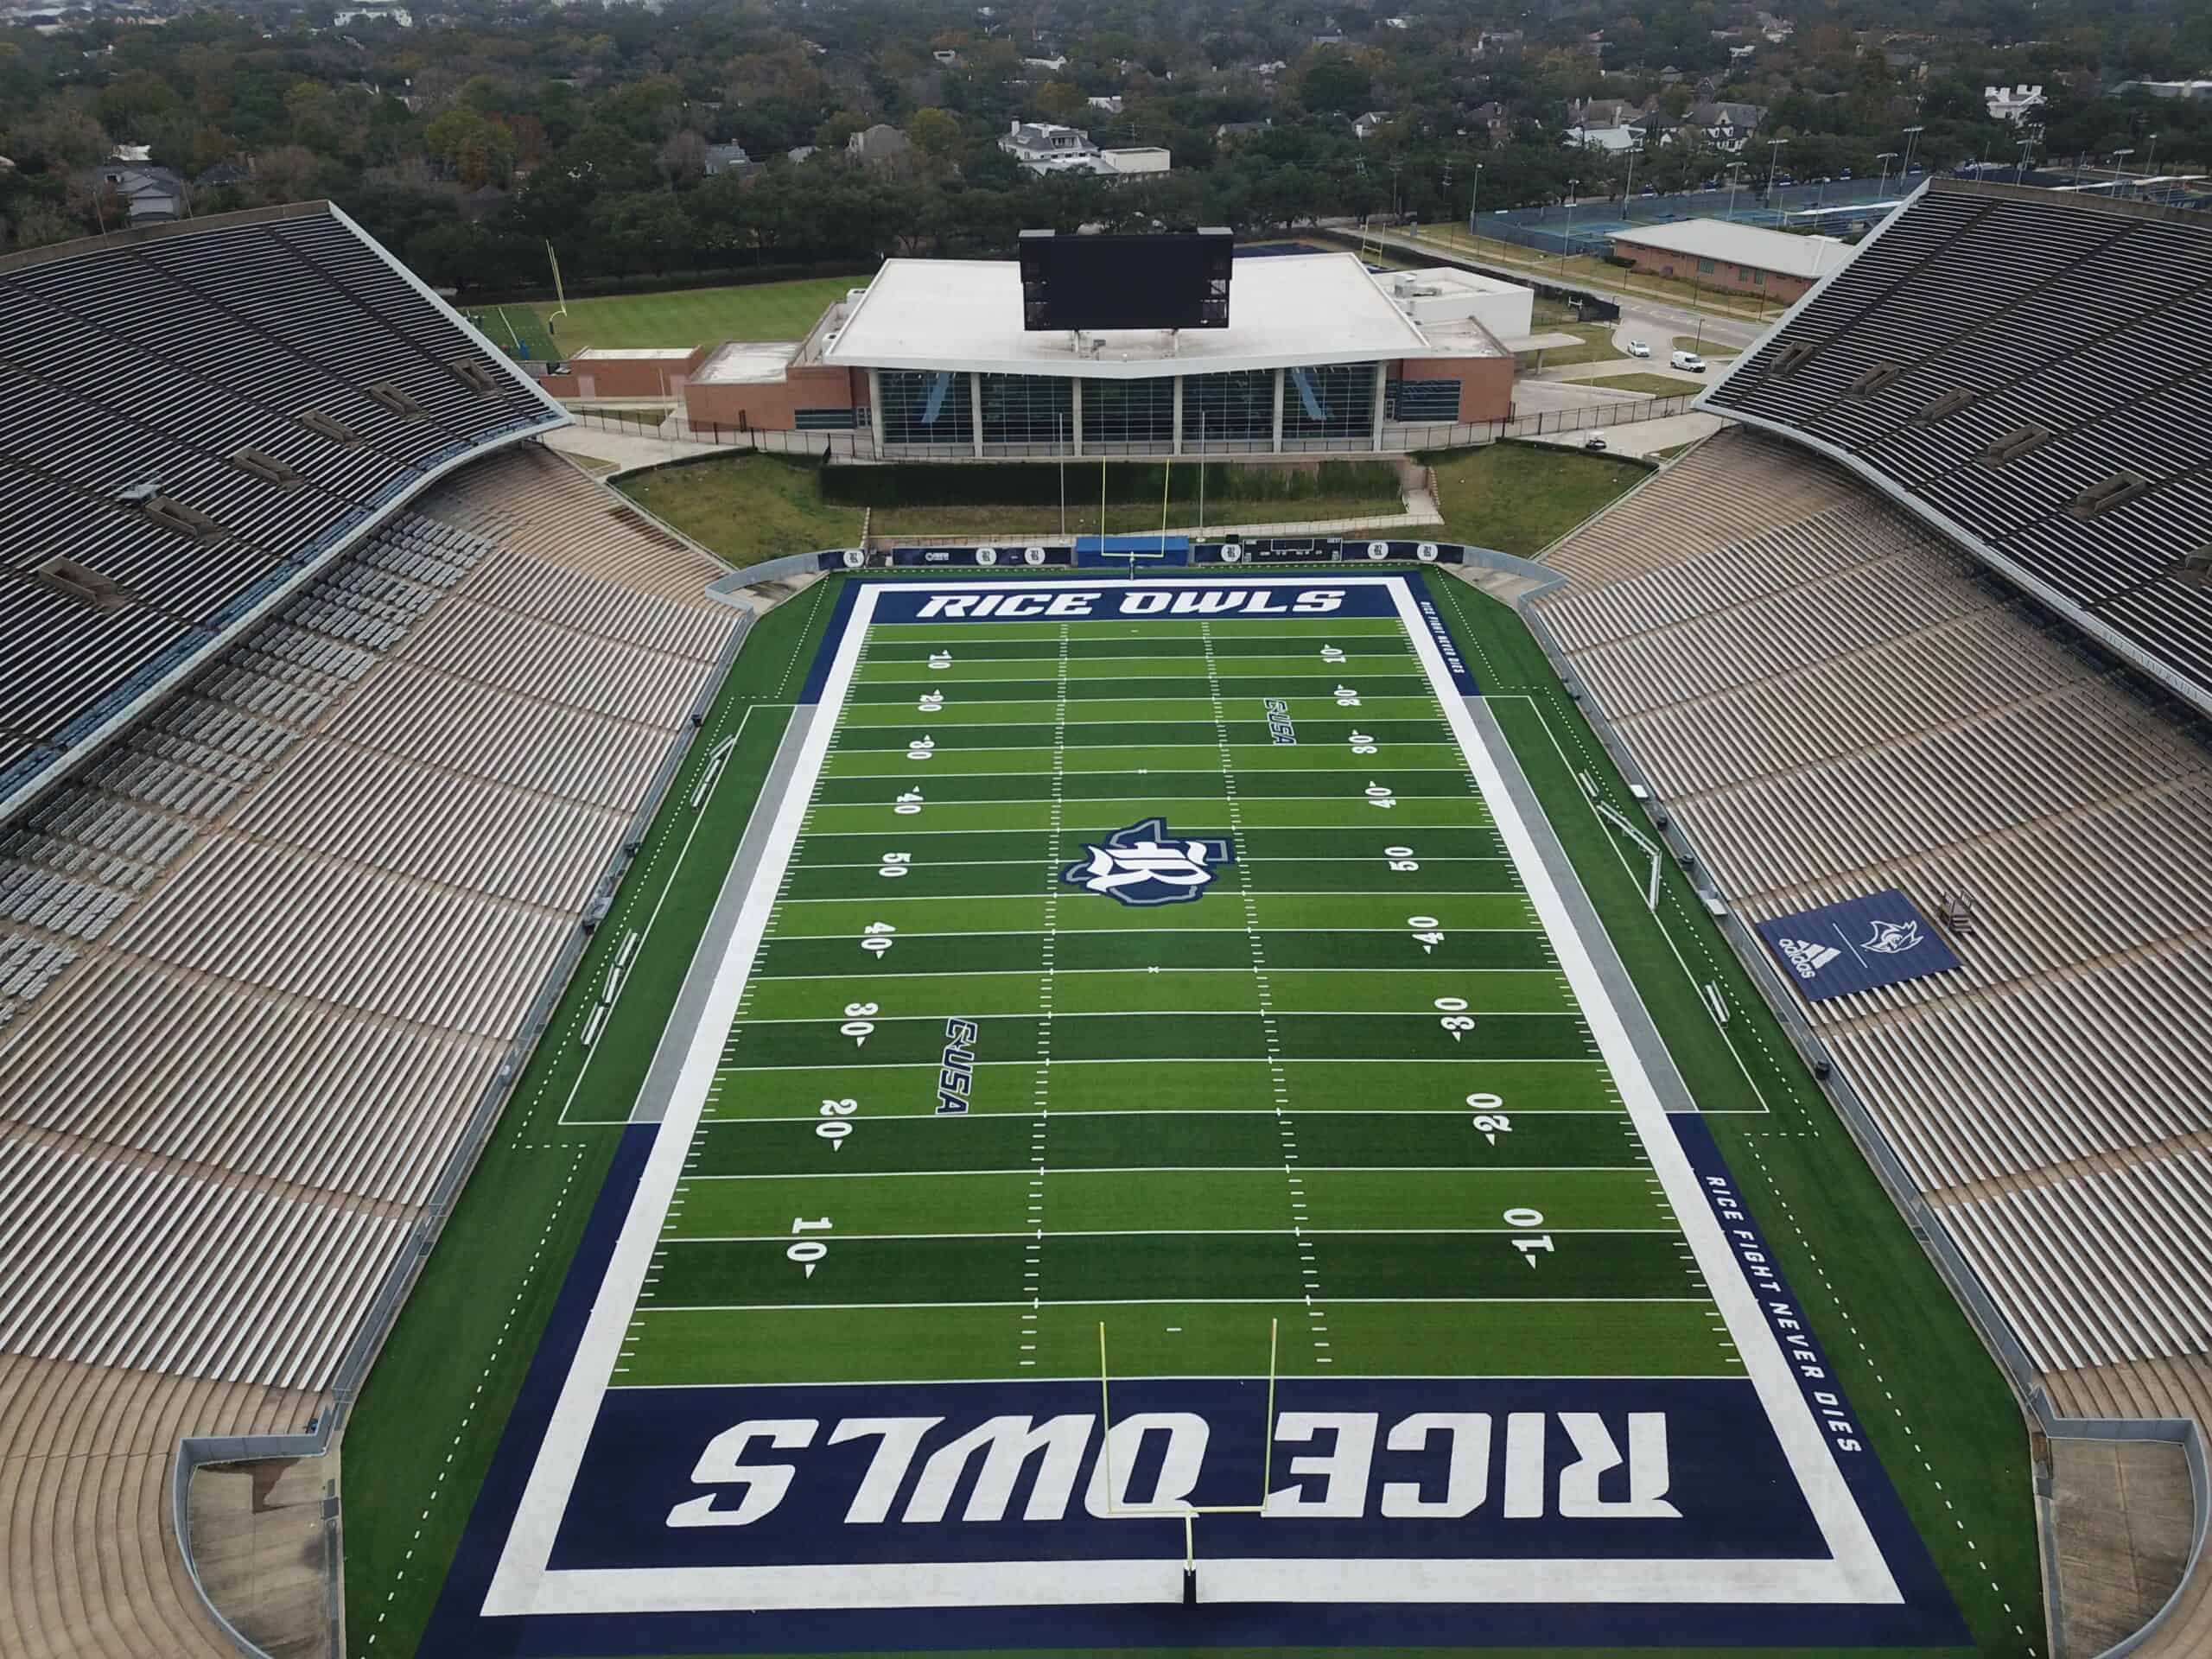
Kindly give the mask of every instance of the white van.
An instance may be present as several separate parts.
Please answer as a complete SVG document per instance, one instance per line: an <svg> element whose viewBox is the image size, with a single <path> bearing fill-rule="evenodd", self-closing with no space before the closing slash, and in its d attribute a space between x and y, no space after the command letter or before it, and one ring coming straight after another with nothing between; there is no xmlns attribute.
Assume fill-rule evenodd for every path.
<svg viewBox="0 0 2212 1659"><path fill-rule="evenodd" d="M1695 353L1678 350L1671 353L1670 365L1675 370L1700 373L1704 372L1707 365L1701 356Z"/></svg>

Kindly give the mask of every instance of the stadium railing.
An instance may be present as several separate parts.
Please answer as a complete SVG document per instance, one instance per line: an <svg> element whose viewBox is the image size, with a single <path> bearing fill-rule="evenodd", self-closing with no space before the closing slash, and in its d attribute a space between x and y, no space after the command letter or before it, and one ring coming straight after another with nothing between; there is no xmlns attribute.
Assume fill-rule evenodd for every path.
<svg viewBox="0 0 2212 1659"><path fill-rule="evenodd" d="M1675 816L1659 810L1665 798L1582 681L1565 648L1532 601L1568 580L1555 569L1470 546L1466 563L1495 564L1518 575L1541 572L1539 586L1519 595L1515 605L1551 665L1624 780L1646 791L1657 832L1700 896L1719 931L1891 1199L2008 1378L2024 1411L2042 1434L2051 1440L2156 1441L2181 1446L2190 1473L2196 1517L2189 1562L2172 1594L2149 1623L2098 1657L2120 1659L2147 1643L2187 1592L2202 1564L2212 1529L2212 1462L2198 1425L2190 1419L2089 1419L2062 1416L2055 1410L2037 1375L2038 1369L1978 1274L1926 1200L1852 1080L1810 1025L1766 948L1709 875L1695 843ZM2046 1596L2055 1598L2060 1580L2055 1534L2041 1527ZM2038 1472L2034 1479L2039 1504L2053 1495L2051 1477Z"/></svg>
<svg viewBox="0 0 2212 1659"><path fill-rule="evenodd" d="M869 431L749 429L719 424L683 425L675 433L607 411L571 410L575 425L665 440L676 454L701 444L773 454L957 461L978 459L974 443L887 443L878 448ZM1442 423L1384 423L1380 451L1395 453L1475 447L1500 441L1627 425L1690 412L1697 391L1543 410L1501 421ZM1172 453L1170 445L1141 443L1086 444L1079 453L1071 446L1046 440L1033 443L985 442L982 460L1159 457ZM1376 453L1377 446L1370 436L1286 438L1282 454ZM1204 453L1210 457L1275 453L1249 442L1224 441L1207 444ZM1195 458L1198 448L1187 445L1181 454Z"/></svg>
<svg viewBox="0 0 2212 1659"><path fill-rule="evenodd" d="M265 1652L236 1628L208 1595L192 1549L188 1497L194 1473L209 1465L319 1457L329 1451L494 1128L613 895L690 750L691 742L735 664L758 613L741 609L714 670L668 750L525 1014L524 1020L473 1110L427 1199L423 1217L405 1233L354 1338L341 1356L328 1389L332 1403L301 1433L287 1435L185 1437L177 1443L171 1491L174 1524L182 1562L203 1606L238 1651L251 1659L268 1659ZM331 1659L344 1654L340 1508L333 1482L324 1501L325 1570Z"/></svg>

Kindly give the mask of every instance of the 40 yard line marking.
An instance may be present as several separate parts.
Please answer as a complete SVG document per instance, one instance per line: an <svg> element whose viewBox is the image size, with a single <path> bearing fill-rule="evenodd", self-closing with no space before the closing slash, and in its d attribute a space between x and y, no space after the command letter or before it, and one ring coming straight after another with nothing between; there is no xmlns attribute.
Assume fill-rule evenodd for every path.
<svg viewBox="0 0 2212 1659"><path fill-rule="evenodd" d="M1051 782L1048 858L1045 879L1045 913L1041 939L1041 969L1039 991L1038 1054L1032 1102L1038 1114L1031 1141L1033 1170L1029 1178L1027 1221L1034 1234L1025 1249L1023 1292L1030 1300L1021 1316L1019 1368L1034 1368L1038 1341L1038 1316L1041 1303L1041 1251L1045 1236L1043 1214L1046 1135L1049 1127L1049 1094L1058 906L1060 888L1058 867L1052 862L1061 838L1065 769L1065 739L1071 630L1064 622L1058 631Z"/></svg>
<svg viewBox="0 0 2212 1659"><path fill-rule="evenodd" d="M1252 962L1275 1116L1280 1134L1294 1243L1308 1326L1306 1334L1315 1365L1332 1365L1325 1311L1315 1300L1321 1294L1313 1243L1305 1236L1303 1224L1307 1218L1302 1178L1298 1171L1294 1120L1285 1109L1288 1100L1287 1081L1280 1059L1279 1037L1272 1011L1260 924L1249 861L1236 863ZM1216 729L1233 845L1242 846L1243 832L1232 751L1210 622L1201 621L1199 636L1204 646L1210 701Z"/></svg>

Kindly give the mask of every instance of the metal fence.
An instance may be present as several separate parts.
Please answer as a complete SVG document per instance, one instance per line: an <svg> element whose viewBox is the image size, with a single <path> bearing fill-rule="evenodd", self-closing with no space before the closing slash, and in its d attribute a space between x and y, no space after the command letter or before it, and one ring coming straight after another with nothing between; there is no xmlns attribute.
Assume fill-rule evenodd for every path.
<svg viewBox="0 0 2212 1659"><path fill-rule="evenodd" d="M746 429L727 425L690 425L670 416L647 423L626 419L620 411L572 410L577 426L667 441L671 460L702 444L774 454L879 460L965 461L1017 459L1066 460L1195 457L1201 447L1188 442L1179 452L1168 444L1084 445L1081 450L1053 442L985 444L979 458L973 444L875 444L870 432ZM1475 447L1506 438L1529 437L1665 418L1688 411L1698 391L1548 410L1491 422L1436 423L1385 422L1381 428L1381 454ZM1212 442L1203 446L1208 457L1261 454L1377 454L1373 436L1300 438L1286 436L1281 451L1243 442Z"/></svg>

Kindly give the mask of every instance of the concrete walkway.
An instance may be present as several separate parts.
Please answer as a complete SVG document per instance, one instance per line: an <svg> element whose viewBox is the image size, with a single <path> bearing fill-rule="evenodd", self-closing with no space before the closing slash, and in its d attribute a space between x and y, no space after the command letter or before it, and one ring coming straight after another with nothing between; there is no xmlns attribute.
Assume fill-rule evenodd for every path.
<svg viewBox="0 0 2212 1659"><path fill-rule="evenodd" d="M610 476L691 455L717 453L747 454L741 446L717 445L660 436L646 427L630 433L585 422L546 434L543 440L548 447L574 456L594 458L613 463Z"/></svg>
<svg viewBox="0 0 2212 1659"><path fill-rule="evenodd" d="M1608 453L1635 458L1648 458L1657 452L1708 437L1727 423L1719 416L1694 412L1649 421L1635 422L1535 436L1529 441L1569 448L1582 448L1591 430L1601 430L1605 436Z"/></svg>

